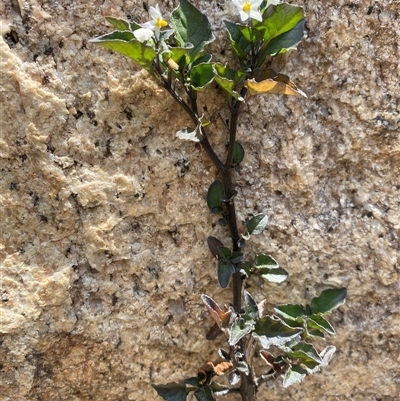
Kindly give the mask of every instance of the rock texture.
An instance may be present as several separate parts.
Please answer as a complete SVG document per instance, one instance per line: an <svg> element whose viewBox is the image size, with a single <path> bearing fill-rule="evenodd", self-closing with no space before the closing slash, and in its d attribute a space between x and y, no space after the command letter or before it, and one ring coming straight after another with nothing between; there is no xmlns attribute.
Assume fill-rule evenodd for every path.
<svg viewBox="0 0 400 401"><path fill-rule="evenodd" d="M193 375L205 360L217 358L216 347L203 338L211 322L199 299L202 292L213 296L222 304L230 301L230 292L218 289L214 264L204 241L208 235L225 235L207 209L203 196L216 174L200 147L177 139L173 133L189 123L172 100L124 57L89 44L88 40L112 30L103 17L108 15L139 20L147 18L141 1L93 1L7 0L1 3L1 145L1 242L0 392L4 401L43 400L149 401L157 398L149 382L162 383ZM301 384L283 390L280 381L262 389L260 400L345 401L392 401L400 399L399 349L400 117L399 58L400 10L398 1L345 0L299 1L305 7L308 21L306 37L298 51L273 63L277 69L288 74L310 96L306 101L276 96L252 99L240 122L240 138L247 151L242 172L237 178L239 216L264 211L270 216L269 229L245 248L250 256L259 251L270 252L290 273L289 282L273 287L253 279L249 289L258 300L266 298L271 304L308 301L326 287L348 286L348 302L332 316L338 334L329 341L339 349L330 366ZM231 58L221 21L232 11L228 0L193 2L213 20L218 40L211 45L217 61ZM225 116L220 92L214 86L202 97L216 132L221 132L218 113ZM172 9L174 1L158 1L164 10ZM225 145L217 133L214 142Z"/></svg>

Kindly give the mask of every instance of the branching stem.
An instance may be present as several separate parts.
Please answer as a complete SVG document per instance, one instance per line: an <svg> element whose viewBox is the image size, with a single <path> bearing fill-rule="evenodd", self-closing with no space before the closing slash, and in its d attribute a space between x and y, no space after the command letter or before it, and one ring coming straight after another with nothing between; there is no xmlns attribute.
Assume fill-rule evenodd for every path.
<svg viewBox="0 0 400 401"><path fill-rule="evenodd" d="M231 110L231 115L229 127L229 139L227 155L225 165L220 159L212 147L208 139L208 130L204 127L201 128L202 132L202 137L200 144L207 154L222 177L224 192L228 197L233 197L225 205L224 215L231 235L233 252L240 250L240 236L237 225L237 219L234 199L233 194L234 189L232 181L233 161L237 130L238 118L242 101L236 100ZM160 85L166 89L173 98L189 116L197 128L201 123L197 109L197 95L192 91L185 91L189 98L189 103L185 102L172 86L171 80L164 77L160 69L156 69L157 73L156 77ZM242 395L242 401L255 401L256 389L256 385L253 371L250 375L241 374L241 385L239 389L235 389ZM242 276L240 272L237 272L232 275L233 307L237 314L241 314L242 292ZM244 87L240 93L243 99L247 90Z"/></svg>

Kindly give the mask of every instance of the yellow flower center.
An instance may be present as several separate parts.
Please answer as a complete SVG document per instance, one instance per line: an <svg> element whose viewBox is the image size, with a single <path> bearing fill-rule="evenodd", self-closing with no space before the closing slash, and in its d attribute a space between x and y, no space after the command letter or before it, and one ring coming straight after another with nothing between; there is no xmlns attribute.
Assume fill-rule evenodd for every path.
<svg viewBox="0 0 400 401"><path fill-rule="evenodd" d="M251 4L249 2L245 2L243 6L243 11L247 13L251 10Z"/></svg>
<svg viewBox="0 0 400 401"><path fill-rule="evenodd" d="M158 18L156 22L156 26L159 28L162 28L167 26L168 25L167 21L163 20L165 19L159 18Z"/></svg>

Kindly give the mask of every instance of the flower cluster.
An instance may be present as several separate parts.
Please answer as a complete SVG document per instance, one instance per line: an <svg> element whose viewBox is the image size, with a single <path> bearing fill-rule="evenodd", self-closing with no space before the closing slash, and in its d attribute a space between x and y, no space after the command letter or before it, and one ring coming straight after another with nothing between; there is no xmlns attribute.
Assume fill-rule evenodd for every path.
<svg viewBox="0 0 400 401"><path fill-rule="evenodd" d="M160 30L168 25L168 23L163 17L160 11L158 3L155 7L150 6L149 11L150 16L151 20L141 25L143 27L138 29L133 32L136 39L142 43L154 36L159 40L160 34Z"/></svg>
<svg viewBox="0 0 400 401"><path fill-rule="evenodd" d="M154 36L158 40L160 36L160 30L168 25L168 23L162 15L158 4L154 7L150 6L149 11L150 21L142 24L141 27L133 32L136 39L142 43L148 40ZM239 11L240 17L242 21L246 21L249 19L254 19L258 21L262 21L262 16L259 9L264 0L232 0L233 3ZM266 7L279 4L281 0L268 0Z"/></svg>

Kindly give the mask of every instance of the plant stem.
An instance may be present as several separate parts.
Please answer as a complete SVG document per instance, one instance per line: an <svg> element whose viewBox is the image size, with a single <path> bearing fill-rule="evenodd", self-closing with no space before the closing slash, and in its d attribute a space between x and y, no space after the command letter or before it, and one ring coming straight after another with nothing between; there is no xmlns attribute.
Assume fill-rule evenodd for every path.
<svg viewBox="0 0 400 401"><path fill-rule="evenodd" d="M229 130L229 141L227 157L225 164L222 163L212 147L208 139L208 130L202 126L202 132L203 136L200 143L214 165L222 176L222 180L225 194L229 197L233 196L234 187L233 189L232 178L234 149L236 140L237 126L241 101L236 101L232 109ZM197 111L197 103L195 94L188 93L190 102L189 106L171 86L170 82L165 79L163 75L159 72L159 82L163 88L167 90L177 103L181 106L191 119L196 126L201 125ZM237 219L234 198L225 204L225 217L231 235L233 252L240 250L240 236L237 225ZM243 401L256 401L256 385L252 372L248 375L241 373L241 386L237 389L241 396ZM237 314L241 314L242 292L242 276L240 272L237 272L232 275L233 307ZM247 89L243 88L241 94L244 98ZM242 342L240 342L241 347L243 348Z"/></svg>

